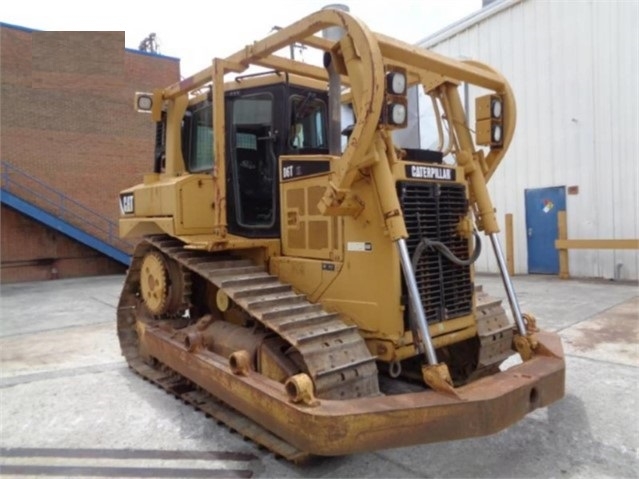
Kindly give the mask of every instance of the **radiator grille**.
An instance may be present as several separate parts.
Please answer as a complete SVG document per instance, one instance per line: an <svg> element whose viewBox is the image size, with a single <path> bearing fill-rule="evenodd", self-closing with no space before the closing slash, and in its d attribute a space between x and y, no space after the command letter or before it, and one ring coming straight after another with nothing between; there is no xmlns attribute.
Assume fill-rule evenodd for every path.
<svg viewBox="0 0 639 479"><path fill-rule="evenodd" d="M398 187L399 197L409 235L407 245L411 258L421 239L426 238L444 243L458 258L466 260L469 256L468 250L469 246L468 240L461 237L456 232L461 218L468 214L468 205L464 186L459 184L447 184L407 182L399 182ZM428 248L422 255L417 265L415 276L428 323L438 322L469 314L472 310L472 289L470 267L456 265L434 250Z"/></svg>

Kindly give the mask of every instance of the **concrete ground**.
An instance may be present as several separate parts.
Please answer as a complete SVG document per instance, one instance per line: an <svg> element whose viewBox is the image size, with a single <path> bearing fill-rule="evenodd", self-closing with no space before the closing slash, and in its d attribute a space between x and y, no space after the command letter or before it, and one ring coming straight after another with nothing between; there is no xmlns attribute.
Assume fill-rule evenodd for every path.
<svg viewBox="0 0 639 479"><path fill-rule="evenodd" d="M514 280L523 311L534 312L542 328L561 332L567 357L567 395L561 402L534 412L513 427L489 437L390 450L321 460L302 468L277 459L134 375L126 366L120 354L115 329L115 311L123 276L2 285L0 293L0 474L4 477L46 476L75 477L418 477L551 477L564 478L639 477L639 290L636 285L601 281L560 280L549 276L518 276ZM497 276L480 276L478 281L494 296L504 296Z"/></svg>

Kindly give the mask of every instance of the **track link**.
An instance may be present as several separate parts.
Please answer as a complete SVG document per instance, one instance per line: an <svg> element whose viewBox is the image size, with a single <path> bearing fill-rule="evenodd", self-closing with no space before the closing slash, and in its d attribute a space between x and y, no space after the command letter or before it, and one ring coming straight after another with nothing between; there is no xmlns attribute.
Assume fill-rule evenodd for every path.
<svg viewBox="0 0 639 479"><path fill-rule="evenodd" d="M221 290L255 320L284 339L301 354L309 374L313 378L317 398L342 399L380 395L376 364L355 326L345 324L338 315L324 311L320 305L311 303L302 295L295 293L292 287L248 260L185 249L183 242L167 236L152 236L147 238L136 248L125 282L118 309L118 333L123 354L134 371L179 398L270 450L277 455L296 463L304 461L310 456L284 441L175 373L167 374L160 365L149 365L139 355L135 324L138 318L140 272L143 256L150 251L160 251L176 262L191 275L197 274Z"/></svg>

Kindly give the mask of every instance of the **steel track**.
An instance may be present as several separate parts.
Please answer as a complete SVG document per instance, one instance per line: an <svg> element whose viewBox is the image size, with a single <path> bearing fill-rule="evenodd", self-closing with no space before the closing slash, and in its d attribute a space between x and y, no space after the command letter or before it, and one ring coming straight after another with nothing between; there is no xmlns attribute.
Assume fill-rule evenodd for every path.
<svg viewBox="0 0 639 479"><path fill-rule="evenodd" d="M320 305L308 302L305 297L294 292L292 288L250 261L186 249L181 241L166 236L153 236L145 239L135 250L118 307L118 333L123 354L133 371L184 401L278 455L296 463L306 460L309 456L271 433L179 375L158 364L147 364L139 354L135 323L139 320L147 321L144 314L139 314L141 303L139 291L140 269L144 255L151 250L159 251L178 263L192 275L196 274L223 291L239 307L261 325L279 335L299 352L314 383L316 396L320 398L341 399L379 395L378 374L375 359L368 350L356 327L347 325L337 315L324 311Z"/></svg>

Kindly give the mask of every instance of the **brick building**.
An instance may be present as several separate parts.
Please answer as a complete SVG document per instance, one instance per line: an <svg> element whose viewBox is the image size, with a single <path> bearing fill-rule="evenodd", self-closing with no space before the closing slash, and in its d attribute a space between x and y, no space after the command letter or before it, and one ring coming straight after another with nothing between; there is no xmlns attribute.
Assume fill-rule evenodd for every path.
<svg viewBox="0 0 639 479"><path fill-rule="evenodd" d="M179 59L125 49L124 32L59 32L37 31L0 23L0 69L1 73L0 156L2 163L3 194L6 199L13 194L41 210L63 220L88 233L100 237L108 228L115 238L118 230L107 222L118 222L118 191L140 181L144 172L148 172L152 165L154 126L147 116L133 111L134 91L148 91L179 81ZM3 201L1 213L1 282L10 282L124 272L125 266L53 228L33 219Z"/></svg>

